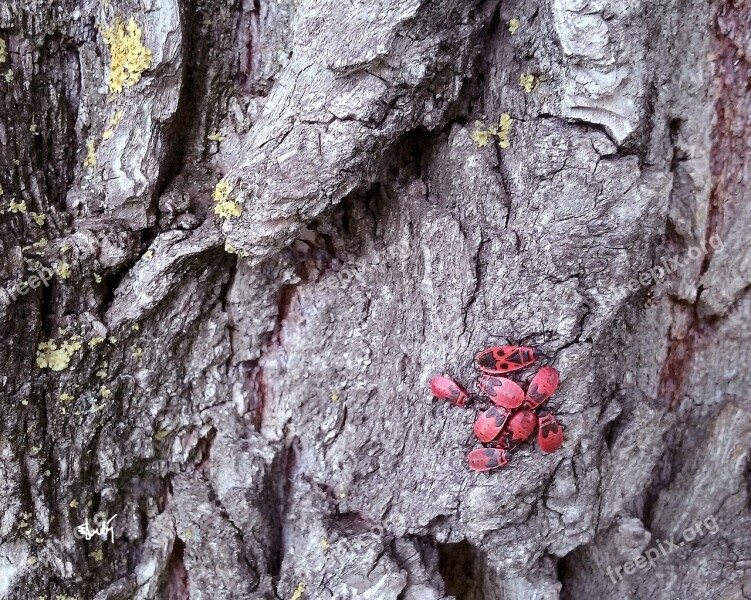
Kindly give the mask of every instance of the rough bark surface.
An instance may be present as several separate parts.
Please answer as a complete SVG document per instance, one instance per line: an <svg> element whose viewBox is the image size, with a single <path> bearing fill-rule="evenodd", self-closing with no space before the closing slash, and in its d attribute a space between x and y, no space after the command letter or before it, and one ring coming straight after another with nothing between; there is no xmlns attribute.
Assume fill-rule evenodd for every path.
<svg viewBox="0 0 751 600"><path fill-rule="evenodd" d="M751 599L750 476L751 298L751 147L751 5L745 0L508 0L278 0L6 0L0 7L0 245L3 418L0 422L0 599L222 599L521 600L639 598ZM540 346L563 377L553 403L567 432L563 450L548 456L526 446L504 470L481 475L466 468L474 414L433 401L427 383L439 371L473 385L475 352L505 341ZM113 49L103 34L119 21L139 27L152 59L139 80L112 94ZM663 541L685 539L673 552L617 578L605 574ZM98 513L115 516L113 539L80 539L76 527ZM214 213L220 180L242 213L226 220ZM46 286L16 287L46 266L56 273ZM510 130L486 137L503 113L512 117ZM666 258L674 269L663 279L647 281ZM683 533L698 522L705 532L690 540Z"/></svg>

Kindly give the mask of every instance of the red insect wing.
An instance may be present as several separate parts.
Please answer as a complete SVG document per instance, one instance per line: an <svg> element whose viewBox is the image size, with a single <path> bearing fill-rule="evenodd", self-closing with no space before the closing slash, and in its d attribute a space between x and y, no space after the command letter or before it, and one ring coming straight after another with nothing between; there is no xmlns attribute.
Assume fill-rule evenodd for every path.
<svg viewBox="0 0 751 600"><path fill-rule="evenodd" d="M447 377L439 376L435 376L431 379L430 386L431 390L435 397L441 399L445 400L450 403L462 407L466 406L468 395L455 381Z"/></svg>
<svg viewBox="0 0 751 600"><path fill-rule="evenodd" d="M475 471L485 471L505 465L508 461L506 453L504 450L488 448L479 448L470 452L468 456L468 461L470 468Z"/></svg>
<svg viewBox="0 0 751 600"><path fill-rule="evenodd" d="M494 439L502 430L510 414L507 410L501 407L492 407L480 414L474 424L474 430L475 434L480 441L487 443Z"/></svg>
<svg viewBox="0 0 751 600"><path fill-rule="evenodd" d="M483 375L480 381L480 388L491 400L495 404L502 407L510 409L518 408L524 402L524 393L521 387L517 384L509 379L487 375Z"/></svg>
<svg viewBox="0 0 751 600"><path fill-rule="evenodd" d="M526 440L531 436L538 424L538 419L536 414L529 410L520 410L509 419L507 430L511 433L510 445L517 445Z"/></svg>
<svg viewBox="0 0 751 600"><path fill-rule="evenodd" d="M501 374L511 372L522 368L534 362L539 357L539 352L534 348L530 347L508 346L501 346L488 349L481 352L477 356L477 360L480 370L486 373L495 374Z"/></svg>
<svg viewBox="0 0 751 600"><path fill-rule="evenodd" d="M538 444L541 450L545 453L550 453L556 451L562 444L564 439L563 432L563 427L555 419L552 414L548 414L540 418L540 425L538 433Z"/></svg>
<svg viewBox="0 0 751 600"><path fill-rule="evenodd" d="M528 407L533 410L550 398L557 388L559 383L559 374L555 369L546 366L541 368L531 381L526 396L526 403Z"/></svg>

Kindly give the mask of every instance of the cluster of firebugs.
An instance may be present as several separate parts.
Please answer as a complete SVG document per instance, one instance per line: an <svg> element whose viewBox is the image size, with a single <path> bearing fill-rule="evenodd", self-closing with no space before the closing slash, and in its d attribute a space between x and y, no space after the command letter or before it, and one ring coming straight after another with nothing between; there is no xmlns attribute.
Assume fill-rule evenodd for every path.
<svg viewBox="0 0 751 600"><path fill-rule="evenodd" d="M551 413L538 414L538 408L552 396L559 383L559 373L554 369L547 366L541 368L530 381L526 393L519 384L501 375L520 370L534 363L542 354L533 347L501 346L484 350L477 355L477 362L482 373L478 386L494 405L480 413L474 424L474 434L485 446L472 450L468 456L469 467L476 471L487 471L507 464L511 451L529 439L536 429L538 445L543 453L555 452L563 444L563 428ZM468 406L469 394L457 383L448 377L434 376L429 384L435 397L460 407Z"/></svg>

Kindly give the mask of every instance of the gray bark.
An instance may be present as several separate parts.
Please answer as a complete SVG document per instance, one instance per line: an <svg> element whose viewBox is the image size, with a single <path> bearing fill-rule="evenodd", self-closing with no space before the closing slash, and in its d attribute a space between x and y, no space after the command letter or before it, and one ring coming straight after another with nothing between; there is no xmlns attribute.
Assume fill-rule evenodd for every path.
<svg viewBox="0 0 751 600"><path fill-rule="evenodd" d="M751 5L695 0L400 1L127 0L123 2L8 0L0 10L0 181L2 185L0 355L4 417L0 422L0 599L370 599L375 600L732 599L751 598L749 518L751 217L749 183ZM433 373L448 373L476 391L475 353L506 342L541 346L562 382L552 403L567 431L563 449L549 456L528 445L503 469L487 474L468 471L474 413L433 401L427 385ZM152 59L140 80L111 95L112 51L103 34L119 18L139 24ZM114 540L76 536L78 526L98 513L114 516ZM215 214L214 190L224 180L243 213L227 220ZM622 565L670 540L680 545L645 568ZM56 272L47 285L14 289L46 266ZM675 267L664 278L646 277L665 261ZM513 121L495 136L502 113Z"/></svg>

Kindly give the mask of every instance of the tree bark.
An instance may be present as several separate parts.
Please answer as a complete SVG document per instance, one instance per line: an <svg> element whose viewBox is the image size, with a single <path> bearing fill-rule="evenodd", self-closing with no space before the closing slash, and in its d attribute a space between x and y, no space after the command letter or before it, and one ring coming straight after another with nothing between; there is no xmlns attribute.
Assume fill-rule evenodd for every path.
<svg viewBox="0 0 751 600"><path fill-rule="evenodd" d="M210 0L7 0L0 8L1 347L4 418L0 422L0 599L281 599L462 600L751 598L750 480L751 196L749 192L751 3L690 0L402 1ZM433 400L427 384L434 373L448 373L476 392L475 353L502 342L539 346L562 378L551 404L567 431L562 450L548 456L528 444L502 470L475 474L466 467L475 413ZM78 527L104 514L113 533L82 538Z"/></svg>

